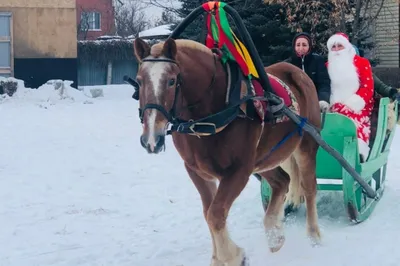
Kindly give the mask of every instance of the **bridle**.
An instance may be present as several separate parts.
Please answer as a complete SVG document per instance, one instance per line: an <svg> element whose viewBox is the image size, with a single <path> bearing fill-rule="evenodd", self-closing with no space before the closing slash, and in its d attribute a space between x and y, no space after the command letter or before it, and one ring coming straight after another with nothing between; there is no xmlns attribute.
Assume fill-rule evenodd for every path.
<svg viewBox="0 0 400 266"><path fill-rule="evenodd" d="M246 96L236 103L218 112L196 120L191 119L185 120L178 118L176 114L177 99L180 92L182 96L181 88L182 82L181 73L179 73L176 80L174 101L170 110L166 110L162 105L151 103L146 103L143 109L139 108L139 117L142 124L144 123L143 119L144 113L147 109L154 109L160 112L164 115L168 122L166 125L167 132L166 130L166 135L172 134L172 132L176 132L184 134L194 135L198 137L212 135L221 131L229 124L238 117L240 110L240 105L254 97L253 95ZM168 58L145 58L140 61L143 62L165 62L174 64L179 67L178 61ZM217 60L218 54L213 53L214 65L214 69L211 81L206 92L210 92L216 80L217 64ZM135 91L132 97L136 100L140 100L139 89L140 85L135 81L126 76L125 81L135 87ZM187 106L184 108L193 108L202 102L207 93L205 93L202 98L195 103ZM167 129L168 125L171 125L170 129Z"/></svg>
<svg viewBox="0 0 400 266"><path fill-rule="evenodd" d="M171 125L171 127L166 133L167 135L172 133L174 131L178 132L191 134L197 132L201 127L207 132L213 132L217 129L214 123L196 121L192 120L186 121L178 118L176 110L177 108L177 102L178 96L181 92L181 83L182 85L181 72L177 76L176 80L174 100L171 109L167 110L162 106L158 104L150 103L145 104L143 109L139 108L139 117L142 124L144 123L143 119L144 113L147 109L154 109L162 113L168 122L166 126ZM140 61L143 62L165 62L174 64L179 67L178 62L172 59L166 58L145 58ZM217 64L217 55L213 54L214 64L214 69L211 81L206 92L210 92L214 84L216 78ZM126 81L135 87L135 92L132 97L137 100L141 99L140 98L139 91L139 84L135 81L130 78ZM203 97L196 102L182 108L192 108L198 105L203 100L207 93ZM210 116L206 118L213 117L214 116Z"/></svg>
<svg viewBox="0 0 400 266"><path fill-rule="evenodd" d="M168 111L162 106L158 104L151 103L147 103L143 108L144 109L139 108L139 117L142 124L143 124L143 120L144 112L148 109L153 109L157 110L163 114L169 123L173 124L176 123L176 108L177 98L180 90L181 82L180 72L177 76L175 88L175 92L173 104L170 110ZM141 62L165 62L175 64L179 69L179 64L174 60L167 58L145 58L141 60L143 61Z"/></svg>

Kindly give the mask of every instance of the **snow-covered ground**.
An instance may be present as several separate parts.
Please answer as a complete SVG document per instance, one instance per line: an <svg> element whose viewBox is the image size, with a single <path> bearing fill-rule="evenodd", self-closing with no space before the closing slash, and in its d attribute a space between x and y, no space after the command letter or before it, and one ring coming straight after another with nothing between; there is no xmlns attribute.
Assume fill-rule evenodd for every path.
<svg viewBox="0 0 400 266"><path fill-rule="evenodd" d="M148 155L139 143L141 128L138 117L137 102L131 99L133 89L128 86L104 86L104 97L92 99L77 91L73 94L74 98L59 100L51 89L31 91L19 94L12 98L0 100L0 137L0 266L82 266L112 265L125 266L195 266L209 265L211 250L209 231L203 218L200 198L184 169L182 162L168 137L166 152L156 155ZM337 266L396 266L400 265L400 254L397 249L400 233L400 165L397 161L400 156L400 132L394 140L391 153L385 194L368 221L358 225L349 224L340 198L319 204L320 224L323 236L323 245L313 249L306 238L304 212L288 220L286 224L286 243L279 253L271 254L268 250L262 223L263 213L260 198L259 182L253 177L233 207L229 219L229 229L234 240L247 251L251 265L308 266L332 265Z"/></svg>

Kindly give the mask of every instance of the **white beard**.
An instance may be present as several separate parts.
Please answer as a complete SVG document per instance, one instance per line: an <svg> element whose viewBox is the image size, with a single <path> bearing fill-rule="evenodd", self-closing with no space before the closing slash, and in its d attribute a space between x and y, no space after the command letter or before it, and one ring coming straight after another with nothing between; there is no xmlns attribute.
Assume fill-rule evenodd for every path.
<svg viewBox="0 0 400 266"><path fill-rule="evenodd" d="M356 66L353 64L354 54L350 53L353 52L346 49L336 52L330 50L328 57L328 72L330 77L331 83L331 89L330 104L332 105L335 103L344 103L347 99L358 91L359 87L359 77Z"/></svg>

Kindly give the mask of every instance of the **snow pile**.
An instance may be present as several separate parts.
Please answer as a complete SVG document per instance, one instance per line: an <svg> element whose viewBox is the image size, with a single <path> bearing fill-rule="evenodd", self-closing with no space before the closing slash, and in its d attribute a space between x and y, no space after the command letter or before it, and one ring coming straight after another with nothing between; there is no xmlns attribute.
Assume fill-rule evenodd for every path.
<svg viewBox="0 0 400 266"><path fill-rule="evenodd" d="M39 103L40 108L41 106L46 108L59 102L64 102L71 103L75 102L84 104L93 103L88 96L85 95L84 92L77 90L70 85L74 82L73 81L65 80L50 80L38 88L36 89L26 88L23 80L14 79L18 84L17 90L11 98L5 94L1 96L0 103L8 101L15 102L30 102Z"/></svg>

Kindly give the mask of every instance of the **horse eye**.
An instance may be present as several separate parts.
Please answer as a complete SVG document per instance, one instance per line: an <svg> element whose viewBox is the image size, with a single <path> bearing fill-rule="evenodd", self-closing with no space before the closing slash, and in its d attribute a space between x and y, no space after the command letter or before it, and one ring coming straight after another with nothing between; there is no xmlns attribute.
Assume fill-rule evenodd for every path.
<svg viewBox="0 0 400 266"><path fill-rule="evenodd" d="M168 82L168 86L173 86L175 83L175 79L170 79Z"/></svg>

